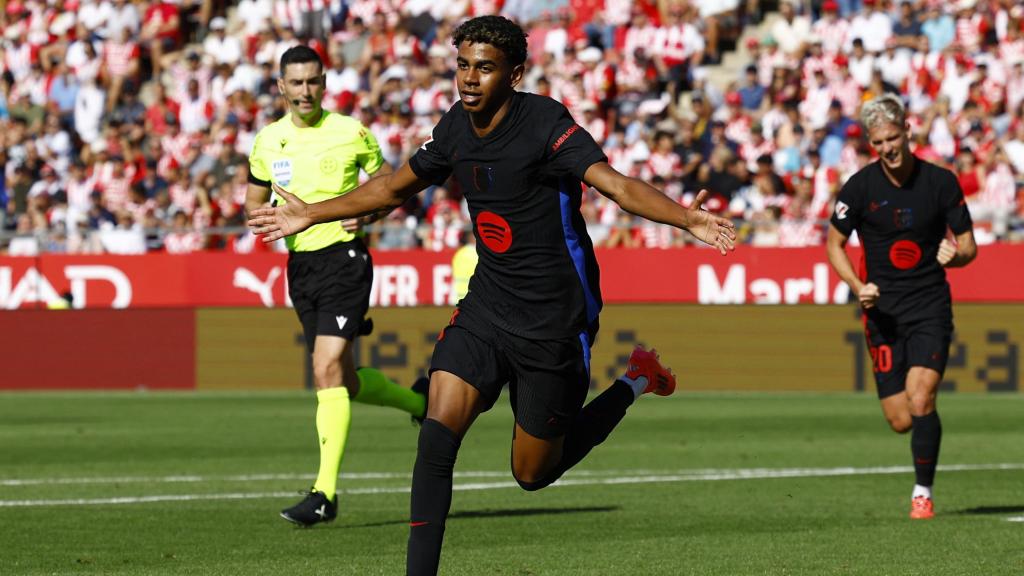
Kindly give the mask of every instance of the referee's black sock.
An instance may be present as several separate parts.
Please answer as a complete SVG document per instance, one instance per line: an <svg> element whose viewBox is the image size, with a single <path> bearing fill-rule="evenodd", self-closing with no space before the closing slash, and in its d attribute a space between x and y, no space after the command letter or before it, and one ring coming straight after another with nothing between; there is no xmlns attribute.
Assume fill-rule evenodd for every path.
<svg viewBox="0 0 1024 576"><path fill-rule="evenodd" d="M578 463L596 446L602 443L621 421L630 405L634 402L635 396L631 386L617 379L613 384L583 408L566 434L561 459L552 471L543 478L535 482L518 482L524 489L530 491L538 490L547 486L559 479L564 473Z"/></svg>
<svg viewBox="0 0 1024 576"><path fill-rule="evenodd" d="M912 424L911 445L916 477L916 484L927 487L932 486L934 479L940 447L942 430L939 416L936 410L924 416L912 416Z"/></svg>
<svg viewBox="0 0 1024 576"><path fill-rule="evenodd" d="M422 423L419 436L417 456L412 478L410 528L407 555L407 576L432 575L437 574L446 520L451 505L453 471L461 440L449 429L437 420L427 418Z"/></svg>

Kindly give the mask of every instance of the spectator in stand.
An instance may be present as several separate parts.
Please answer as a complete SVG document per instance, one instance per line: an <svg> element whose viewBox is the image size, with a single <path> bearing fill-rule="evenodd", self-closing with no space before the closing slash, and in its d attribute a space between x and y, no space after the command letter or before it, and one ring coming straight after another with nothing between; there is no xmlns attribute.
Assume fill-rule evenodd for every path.
<svg viewBox="0 0 1024 576"><path fill-rule="evenodd" d="M127 0L113 0L109 13L105 18L105 25L103 37L108 38L115 38L120 36L124 38L135 38L139 34L141 26L140 16L134 2Z"/></svg>
<svg viewBox="0 0 1024 576"><path fill-rule="evenodd" d="M765 87L758 82L758 74L757 67L752 64L746 67L743 81L741 86L736 90L740 96L743 108L751 112L759 112L764 110L765 98L767 91Z"/></svg>
<svg viewBox="0 0 1024 576"><path fill-rule="evenodd" d="M892 26L892 36L887 43L887 47L891 45L902 48L913 50L917 48L918 42L918 38L922 33L922 26L919 20L913 4L907 0L899 1L899 15Z"/></svg>
<svg viewBox="0 0 1024 576"><path fill-rule="evenodd" d="M173 215L173 223L171 228L163 239L163 243L165 250L168 254L186 254L196 252L202 250L204 246L204 238L202 234L197 231L191 226L188 214L183 210L178 209Z"/></svg>
<svg viewBox="0 0 1024 576"><path fill-rule="evenodd" d="M98 140L100 136L100 130L106 98L104 91L96 84L95 77L85 78L76 95L74 113L74 128L79 138L86 144L90 144Z"/></svg>
<svg viewBox="0 0 1024 576"><path fill-rule="evenodd" d="M956 40L956 25L954 19L947 13L943 11L941 2L927 2L925 16L921 26L921 32L928 40L929 50L934 53L944 53L949 46Z"/></svg>
<svg viewBox="0 0 1024 576"><path fill-rule="evenodd" d="M153 77L159 79L162 75L164 58L174 53L180 49L182 38L181 23L178 6L164 0L154 0L146 10L139 36L142 45L148 50Z"/></svg>
<svg viewBox="0 0 1024 576"><path fill-rule="evenodd" d="M779 7L780 18L776 20L771 29L771 34L777 43L780 50L788 56L798 58L802 55L811 36L811 23L807 17L797 14L797 8L800 0L781 0Z"/></svg>
<svg viewBox="0 0 1024 576"><path fill-rule="evenodd" d="M203 50L207 57L216 63L234 66L240 63L243 57L243 50L241 42L237 36L227 34L227 20L221 16L217 16L210 21L209 28L210 32L203 41Z"/></svg>
<svg viewBox="0 0 1024 576"><path fill-rule="evenodd" d="M880 5L880 0L863 0L865 10L854 16L851 20L849 36L850 40L861 39L864 49L870 54L876 54L884 50L886 42L892 35L892 19L883 10Z"/></svg>
<svg viewBox="0 0 1024 576"><path fill-rule="evenodd" d="M823 52L832 56L844 50L849 38L850 25L848 20L838 15L839 5L835 0L824 0L821 5L822 17L812 24L812 34L821 40Z"/></svg>

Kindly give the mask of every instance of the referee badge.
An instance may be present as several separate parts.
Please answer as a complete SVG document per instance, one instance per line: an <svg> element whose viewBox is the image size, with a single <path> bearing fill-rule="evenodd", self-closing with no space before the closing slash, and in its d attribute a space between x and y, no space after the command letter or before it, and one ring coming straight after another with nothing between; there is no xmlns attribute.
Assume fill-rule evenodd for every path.
<svg viewBox="0 0 1024 576"><path fill-rule="evenodd" d="M289 185L293 174L292 165L291 161L287 159L283 159L274 161L271 166L272 176L273 180L280 186L285 187Z"/></svg>
<svg viewBox="0 0 1024 576"><path fill-rule="evenodd" d="M320 160L319 167L321 173L326 174L331 174L335 172L338 167L338 161L333 157L326 157Z"/></svg>

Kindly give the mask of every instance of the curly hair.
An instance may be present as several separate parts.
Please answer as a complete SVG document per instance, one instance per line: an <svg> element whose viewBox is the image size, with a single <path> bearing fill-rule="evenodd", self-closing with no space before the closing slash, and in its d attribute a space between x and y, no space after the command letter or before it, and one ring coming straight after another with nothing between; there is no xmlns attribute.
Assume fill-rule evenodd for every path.
<svg viewBox="0 0 1024 576"><path fill-rule="evenodd" d="M490 44L503 52L508 62L514 67L524 63L527 56L527 35L519 25L504 17L487 15L469 19L454 30L452 37L454 46L457 47L463 42Z"/></svg>

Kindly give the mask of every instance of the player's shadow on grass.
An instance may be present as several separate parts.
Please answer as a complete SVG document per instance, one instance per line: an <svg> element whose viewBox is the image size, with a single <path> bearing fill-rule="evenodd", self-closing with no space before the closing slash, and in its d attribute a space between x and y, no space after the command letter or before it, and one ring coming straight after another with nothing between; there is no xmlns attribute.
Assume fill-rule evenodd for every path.
<svg viewBox="0 0 1024 576"><path fill-rule="evenodd" d="M447 519L488 518L500 518L534 516L605 512L620 510L618 506L593 506L591 507L545 508L499 509L472 510L455 512L450 514ZM387 521L349 525L345 528L376 527L408 523L407 519Z"/></svg>
<svg viewBox="0 0 1024 576"><path fill-rule="evenodd" d="M997 515L1024 512L1024 506L1020 505L1014 506L985 506L969 508L954 512L954 514L965 515Z"/></svg>

